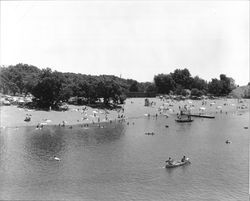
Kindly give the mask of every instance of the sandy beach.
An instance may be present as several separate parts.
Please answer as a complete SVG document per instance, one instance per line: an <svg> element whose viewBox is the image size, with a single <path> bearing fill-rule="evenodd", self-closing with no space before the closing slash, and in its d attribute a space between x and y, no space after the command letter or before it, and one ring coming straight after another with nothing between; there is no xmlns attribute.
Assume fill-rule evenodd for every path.
<svg viewBox="0 0 250 201"><path fill-rule="evenodd" d="M63 124L63 120L66 125L87 124L107 122L114 122L120 120L119 116L126 120L138 118L148 118L148 113L152 119L156 115L175 116L179 111L179 107L183 107L186 105L190 110L192 114L199 114L214 115L217 113L233 113L247 111L249 107L249 101L247 100L238 101L237 99L228 99L206 100L205 101L199 100L189 100L181 101L161 100L158 98L150 98L149 101L153 102L152 106L146 107L144 105L144 98L131 98L126 100L126 103L123 105L124 111L120 110L109 110L95 109L90 107L69 105L69 111L51 111L31 110L23 108L19 108L16 106L1 106L1 127L9 127L32 126L40 124L49 125L56 125ZM24 120L27 114L31 117L31 121L25 122Z"/></svg>

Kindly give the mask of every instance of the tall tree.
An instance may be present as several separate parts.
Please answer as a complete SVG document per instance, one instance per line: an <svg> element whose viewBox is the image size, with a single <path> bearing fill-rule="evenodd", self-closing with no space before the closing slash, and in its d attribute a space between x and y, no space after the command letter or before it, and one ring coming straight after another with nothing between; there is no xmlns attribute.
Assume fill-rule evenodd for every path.
<svg viewBox="0 0 250 201"><path fill-rule="evenodd" d="M228 77L224 74L221 74L220 77L220 81L222 86L221 93L223 95L228 95L235 87L234 80L232 78Z"/></svg>
<svg viewBox="0 0 250 201"><path fill-rule="evenodd" d="M222 83L218 79L214 78L213 80L212 78L212 81L208 83L208 92L212 94L217 96L221 95L223 86L222 87Z"/></svg>
<svg viewBox="0 0 250 201"><path fill-rule="evenodd" d="M182 88L187 89L191 89L192 80L191 75L188 69L184 68L186 69L180 70L182 69L176 69L173 74L172 72L171 75L173 79L176 84L182 86Z"/></svg>
<svg viewBox="0 0 250 201"><path fill-rule="evenodd" d="M57 107L61 97L61 92L62 88L63 78L61 74L57 72L52 72L51 69L47 68L48 69L43 69L39 76L39 80L37 84L33 87L32 93L37 100L39 106L42 107L46 108L51 107Z"/></svg>
<svg viewBox="0 0 250 201"><path fill-rule="evenodd" d="M154 82L157 89L158 93L164 93L168 94L172 89L172 91L174 90L176 85L171 75L169 74L159 74L155 76L154 77Z"/></svg>
<svg viewBox="0 0 250 201"><path fill-rule="evenodd" d="M200 78L199 76L195 76L192 81L192 88L195 88L199 90L207 90L207 85L206 81Z"/></svg>

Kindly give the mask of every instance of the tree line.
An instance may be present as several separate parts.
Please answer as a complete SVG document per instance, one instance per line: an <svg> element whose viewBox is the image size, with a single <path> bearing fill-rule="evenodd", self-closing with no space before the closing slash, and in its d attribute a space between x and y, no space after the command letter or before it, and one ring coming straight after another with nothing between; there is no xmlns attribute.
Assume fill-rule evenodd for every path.
<svg viewBox="0 0 250 201"><path fill-rule="evenodd" d="M188 69L184 68L186 69L176 69L173 73L165 74L159 74L154 76L154 82L158 93L165 94L171 94L182 95L184 96L188 94L187 89L191 91L191 95L194 96L200 96L210 94L216 96L226 96L236 87L234 79L230 77L228 77L224 74L220 74L220 79L214 78L209 82L206 81L198 76L192 77Z"/></svg>
<svg viewBox="0 0 250 201"><path fill-rule="evenodd" d="M18 65L4 67L0 67L0 91L4 94L23 94L27 95L29 93L33 95L38 107L46 108L50 107L57 108L60 102L68 101L72 97L78 97L78 103L85 103L94 104L98 101L102 100L103 103L107 105L112 102L113 104L123 103L126 98L126 92L141 92L165 94L169 94L186 95L187 89L191 90L191 95L198 96L209 93L218 96L229 94L235 86L234 80L221 73L219 80L215 78L208 82L197 76L192 77L188 69L176 69L173 73L165 74L159 74L154 76L154 82L138 82L132 79L125 79L111 75L101 75L97 76L72 73L64 73L56 71L53 71L49 68L40 69L35 66L24 64L16 64Z"/></svg>
<svg viewBox="0 0 250 201"><path fill-rule="evenodd" d="M12 94L10 95L22 94L26 95L29 93L35 97L34 102L37 102L37 107L46 108L50 107L57 108L60 102L67 102L72 97L77 97L77 102L80 104L86 103L90 104L94 104L98 101L102 100L105 105L109 105L111 102L115 104L122 103L125 101L127 92L143 92L147 90L147 87L152 85L150 82L140 83L135 80L119 78L119 77L111 75L101 75L97 76L71 73L64 73L56 71L53 71L49 68L40 69L34 66L25 64L17 64L17 65L5 67L0 67L0 92L4 94Z"/></svg>

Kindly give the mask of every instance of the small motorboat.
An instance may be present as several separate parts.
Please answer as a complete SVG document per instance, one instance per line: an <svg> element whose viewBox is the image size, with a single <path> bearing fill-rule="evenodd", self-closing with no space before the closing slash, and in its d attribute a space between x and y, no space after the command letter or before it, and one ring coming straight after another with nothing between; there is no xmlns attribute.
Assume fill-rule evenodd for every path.
<svg viewBox="0 0 250 201"><path fill-rule="evenodd" d="M175 119L175 121L180 123L191 122L194 120L192 119Z"/></svg>
<svg viewBox="0 0 250 201"><path fill-rule="evenodd" d="M179 161L175 161L171 164L166 164L165 168L172 168L181 166L191 163L189 159L190 158L185 158L187 159L183 162Z"/></svg>

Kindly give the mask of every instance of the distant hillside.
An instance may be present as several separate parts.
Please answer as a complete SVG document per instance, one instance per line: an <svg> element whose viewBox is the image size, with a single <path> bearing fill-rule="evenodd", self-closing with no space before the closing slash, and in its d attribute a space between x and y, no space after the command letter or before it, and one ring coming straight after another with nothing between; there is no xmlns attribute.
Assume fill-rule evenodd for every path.
<svg viewBox="0 0 250 201"><path fill-rule="evenodd" d="M242 86L238 87L231 92L230 95L236 98L250 98L250 85L245 85L247 86Z"/></svg>

